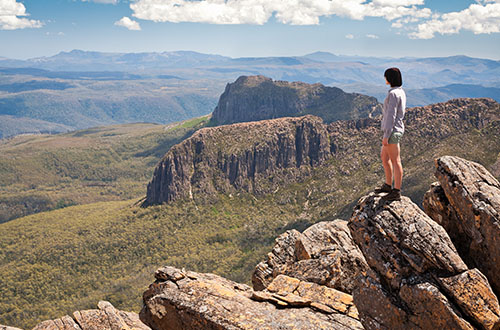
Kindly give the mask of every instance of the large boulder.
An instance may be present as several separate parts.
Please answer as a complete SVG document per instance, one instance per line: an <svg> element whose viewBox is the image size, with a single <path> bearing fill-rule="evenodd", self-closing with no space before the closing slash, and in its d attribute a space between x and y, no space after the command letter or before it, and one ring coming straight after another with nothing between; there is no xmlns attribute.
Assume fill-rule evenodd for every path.
<svg viewBox="0 0 500 330"><path fill-rule="evenodd" d="M276 238L276 243L266 260L259 263L256 267L252 277L253 290L261 290L268 286L278 275L283 274L302 280L323 285L348 293L352 293L354 286L354 280L360 272L365 271L368 267L361 252L353 241L345 220L338 219L333 221L325 221L314 224L301 233L296 230L287 231Z"/></svg>
<svg viewBox="0 0 500 330"><path fill-rule="evenodd" d="M149 330L151 329L140 321L138 314L131 312L126 312L118 310L106 301L101 301L97 304L99 309L76 311L73 314L73 318L67 315L57 319L44 321L37 325L33 330Z"/></svg>
<svg viewBox="0 0 500 330"><path fill-rule="evenodd" d="M425 210L432 218L446 229L460 254L471 268L478 268L488 279L497 295L500 295L500 183L482 165L456 157L446 156L436 159L436 170L435 175L439 181L425 194L423 206Z"/></svg>
<svg viewBox="0 0 500 330"><path fill-rule="evenodd" d="M363 253L371 269L358 278L358 284L353 293L354 300L364 327L368 329L434 329L438 328L455 329L498 329L500 325L500 309L498 301L485 276L478 269L469 269L459 255L444 228L434 221L409 199L404 196L401 201L386 203L377 195L372 193L360 199L349 222L352 237Z"/></svg>
<svg viewBox="0 0 500 330"><path fill-rule="evenodd" d="M144 306L140 314L141 320L155 330L244 329L301 329L305 330L316 329L362 329L362 325L357 318L358 314L351 296L334 289L282 275L273 280L264 291L255 291L249 286L237 283L213 274L192 272L171 267L162 267L155 274L156 280L143 295Z"/></svg>

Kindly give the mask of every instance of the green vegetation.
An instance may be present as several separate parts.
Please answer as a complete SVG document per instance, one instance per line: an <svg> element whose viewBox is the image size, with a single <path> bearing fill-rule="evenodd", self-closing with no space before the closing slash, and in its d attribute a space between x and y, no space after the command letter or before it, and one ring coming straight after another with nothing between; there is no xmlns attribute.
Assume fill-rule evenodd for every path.
<svg viewBox="0 0 500 330"><path fill-rule="evenodd" d="M249 283L254 266L266 257L273 245L275 237L286 230L294 228L301 231L313 223L338 217L348 218L357 199L371 190L381 182L383 174L378 155L379 143L368 138L372 133L364 132L354 136L345 136L336 140L340 154L330 159L325 166L314 169L304 181L289 184L272 193L256 196L245 193L213 195L209 203L183 200L165 205L139 208L137 199L74 206L28 216L0 224L0 285L4 291L0 299L0 323L29 327L42 320L61 316L78 309L93 308L98 300L105 299L122 309L139 311L141 304L141 294L152 281L154 270L165 264L201 272L212 272L239 282ZM479 162L488 168L495 162L500 151L500 129L498 121L479 130L474 130L450 136L437 141L410 132L402 145L406 172L404 193L418 203L434 178L433 158L449 153Z"/></svg>
<svg viewBox="0 0 500 330"><path fill-rule="evenodd" d="M0 222L34 213L76 204L85 204L100 201L125 200L143 196L155 165L171 146L183 140L208 122L209 116L205 116L166 126L153 124L129 124L94 128L56 135L26 135L0 141L0 171Z"/></svg>
<svg viewBox="0 0 500 330"><path fill-rule="evenodd" d="M94 308L98 300L107 299L120 309L139 311L142 293L153 280L153 270L165 264L201 272L212 272L239 282L249 283L254 266L266 257L278 235L288 229L303 230L313 223L338 217L348 218L357 199L383 182L383 170L379 159L380 145L378 127L354 128L345 123L338 123L330 137L336 152L323 166L309 169L309 175L300 176L302 181L279 185L272 193L256 195L240 192L200 196L164 205L142 208L138 206L155 165L171 146L207 124L208 116L166 126L141 124L94 128L55 136L25 136L3 141L0 147L0 210L6 214L51 210L0 223L0 323L28 328L45 319L55 318L79 309ZM409 111L407 131L401 145L405 172L403 193L418 203L434 178L434 158L448 154L479 162L489 169L498 168L500 149L500 123L497 119L498 107L487 113L471 108L465 120L456 112L434 112L424 116L417 113L419 109ZM252 133L242 130L239 136L215 136L229 148L259 141L259 137L240 138ZM280 179L278 173L273 176L258 178L264 182ZM473 124L477 119L482 125Z"/></svg>
<svg viewBox="0 0 500 330"><path fill-rule="evenodd" d="M2 292L0 299L0 323L28 328L45 319L55 318L80 309L94 308L98 300L106 299L119 308L138 312L141 305L141 294L153 280L153 272L161 265L172 265L202 272L213 272L240 282L250 283L251 272L257 263L262 260L272 247L275 237L284 230L292 228L300 216L301 209L300 205L277 205L270 199L256 199L252 195L243 194L235 197L222 196L212 205L195 205L191 200L146 209L135 206L136 200L79 205L33 215L0 224L0 285Z"/></svg>

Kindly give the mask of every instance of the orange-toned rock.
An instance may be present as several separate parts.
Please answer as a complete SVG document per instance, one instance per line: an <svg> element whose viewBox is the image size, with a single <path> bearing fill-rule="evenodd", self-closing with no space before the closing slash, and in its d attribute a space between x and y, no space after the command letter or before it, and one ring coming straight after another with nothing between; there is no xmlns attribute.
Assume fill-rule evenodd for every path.
<svg viewBox="0 0 500 330"><path fill-rule="evenodd" d="M18 328L6 326L2 325L0 325L0 330L23 330Z"/></svg>
<svg viewBox="0 0 500 330"><path fill-rule="evenodd" d="M276 283L270 285L272 290L256 291L245 285L237 283L213 274L189 272L172 267L163 267L157 271L155 275L157 279L144 294L144 307L140 314L143 321L156 330L243 329L298 329L308 330L313 329L362 329L361 323L355 318L350 316L355 314L355 309L350 299L350 305L344 307L344 314L330 307L332 299L335 295L324 295L322 301L319 296L311 297L302 295L297 290L303 282L296 279L281 275L275 279ZM322 286L327 290L335 290L330 288ZM338 295L348 295L339 292Z"/></svg>
<svg viewBox="0 0 500 330"><path fill-rule="evenodd" d="M349 222L349 226L354 240L360 248L371 269L359 278L359 284L354 291L354 300L364 327L368 329L437 329L441 328L458 329L496 329L500 326L499 303L486 278L477 269L469 270L458 254L445 230L406 197L391 203L386 203L377 195L373 193L360 199Z"/></svg>
<svg viewBox="0 0 500 330"><path fill-rule="evenodd" d="M126 312L118 310L106 301L100 301L98 304L99 310L91 310L75 311L73 314L73 318L67 315L57 319L44 321L38 324L33 330L150 330L150 328L140 321L138 314L130 312Z"/></svg>
<svg viewBox="0 0 500 330"><path fill-rule="evenodd" d="M312 306L313 304L320 310L324 309L324 306L328 307L327 311L330 310L347 315L358 320L358 312L354 305L352 296L332 288L314 283L305 281L301 281L295 278L280 274L272 281L264 291L261 291L264 295L257 298L269 297L282 300L293 306ZM275 293L269 296L268 292ZM271 299L266 300L271 301Z"/></svg>
<svg viewBox="0 0 500 330"><path fill-rule="evenodd" d="M426 194L424 201L424 207L431 217L448 231L459 252L470 268L478 268L488 279L496 294L500 296L500 184L482 165L462 159L458 157L444 156L436 160L436 169L435 176L439 179L439 184L435 184Z"/></svg>
<svg viewBox="0 0 500 330"><path fill-rule="evenodd" d="M476 320L486 329L498 329L500 325L499 319L500 315L499 301L492 291L485 276L475 268L454 276L442 278L438 278L438 281L448 296L452 298L465 314L471 319Z"/></svg>
<svg viewBox="0 0 500 330"><path fill-rule="evenodd" d="M345 220L339 220L325 221L314 224L301 233L296 230L289 230L277 237L275 246L268 256L267 260L259 263L256 267L252 277L253 286L255 290L261 290L267 287L277 275L284 274L301 280L328 286L347 293L351 293L354 286L354 279L361 272L368 268L363 256L353 241Z"/></svg>
<svg viewBox="0 0 500 330"><path fill-rule="evenodd" d="M43 321L33 328L33 330L81 330L81 327L76 323L74 319L67 315L58 319L52 320Z"/></svg>

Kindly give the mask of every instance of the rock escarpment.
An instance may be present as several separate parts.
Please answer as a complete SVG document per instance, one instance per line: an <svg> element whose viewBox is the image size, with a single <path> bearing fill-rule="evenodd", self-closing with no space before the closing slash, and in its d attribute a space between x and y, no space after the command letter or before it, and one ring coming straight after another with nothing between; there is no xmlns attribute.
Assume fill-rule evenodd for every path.
<svg viewBox="0 0 500 330"><path fill-rule="evenodd" d="M380 167L379 153L380 119L367 118L354 121L338 121L325 125L319 117L309 116L295 118L284 118L201 129L190 138L171 148L156 168L151 182L148 187L145 205L157 204L190 197L203 200L218 193L233 193L241 191L264 194L286 187L289 183L302 182L322 171L318 179L323 181L321 198L344 205L359 197L368 185L375 184L382 173L373 170ZM432 159L427 157L432 149L449 150L448 143L455 143L459 139L465 146L478 144L475 134L480 130L492 151L500 151L500 105L492 99L457 99L443 103L409 109L405 116L406 133L402 145L405 164L409 164L406 179L407 191L414 200L420 199L428 186L421 181L432 182L428 179ZM346 196L345 181L360 193ZM362 182L352 177L359 172L364 174ZM460 152L467 154L469 150L464 148Z"/></svg>
<svg viewBox="0 0 500 330"><path fill-rule="evenodd" d="M436 170L435 175L439 181L426 194L424 200L424 208L429 215L446 229L458 250L468 265L477 268L487 276L496 293L500 296L500 184L482 165L459 158L446 156L436 160Z"/></svg>
<svg viewBox="0 0 500 330"><path fill-rule="evenodd" d="M433 220L407 198L388 204L372 193L359 201L349 222L349 226L354 240L361 249L371 269L359 277L353 296L364 327L368 329L432 329L438 327L458 329L500 329L500 309L495 284L498 276L492 269L498 270L498 262L494 264L499 248L498 215L500 210L498 182L480 165L455 157L444 156L436 160L436 177L441 181L432 185L425 198L424 207ZM467 260L466 265L459 253Z"/></svg>
<svg viewBox="0 0 500 330"><path fill-rule="evenodd" d="M343 120L369 117L381 111L381 107L376 98L356 93L345 93L341 89L333 87L327 87L319 83L311 84L300 82L272 81L272 79L262 76L241 76L233 83L227 84L225 91L220 97L218 104L213 113L212 120L218 125L261 120L283 117L311 114L321 117L326 123L338 120Z"/></svg>
<svg viewBox="0 0 500 330"><path fill-rule="evenodd" d="M371 269L365 275L360 277L353 295L364 327L368 329L423 329L442 328L465 329L497 329L500 325L500 308L497 299L484 275L476 269L469 269L460 257L443 227L436 223L405 196L401 201L386 204L378 195L370 194L360 200L354 211L349 223L353 238L362 251Z"/></svg>
<svg viewBox="0 0 500 330"><path fill-rule="evenodd" d="M261 290L268 286L275 278L283 274L302 280L324 285L348 293L352 293L354 286L354 280L360 272L366 271L368 267L360 251L353 241L346 221L338 219L333 221L324 221L311 226L301 233L294 229L287 231L275 239L276 243L272 251L268 253L267 260L260 262L256 267L252 277L253 286L255 290Z"/></svg>
<svg viewBox="0 0 500 330"><path fill-rule="evenodd" d="M311 168L319 165L330 157L330 147L326 128L321 119L313 116L307 116L298 118L282 118L268 121L234 124L235 125L200 129L187 140L171 148L154 171L153 178L148 185L145 206L193 196L193 194L210 194L216 192L231 192L241 190L259 194L272 191L281 185L299 180L310 172ZM269 180L271 174L273 179Z"/></svg>
<svg viewBox="0 0 500 330"><path fill-rule="evenodd" d="M118 310L107 301L99 301L97 310L91 310L75 311L72 317L67 315L57 319L44 321L35 326L32 330L118 330L150 330L150 328L140 321L138 314L131 312L126 312ZM0 330L22 330L16 328L0 326Z"/></svg>
<svg viewBox="0 0 500 330"><path fill-rule="evenodd" d="M231 281L216 275L192 272L164 266L155 273L156 280L143 295L144 307L140 315L141 319L153 329L171 330L226 329L259 329L263 330L286 329L308 330L313 329L363 329L357 318L357 311L353 304L351 296L331 288L281 275L276 278L262 291L254 291L249 286Z"/></svg>

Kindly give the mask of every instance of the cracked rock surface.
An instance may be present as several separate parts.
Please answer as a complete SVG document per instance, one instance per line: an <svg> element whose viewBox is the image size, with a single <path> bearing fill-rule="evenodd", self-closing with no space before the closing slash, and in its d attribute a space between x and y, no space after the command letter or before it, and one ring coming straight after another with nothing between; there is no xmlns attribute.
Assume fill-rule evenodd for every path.
<svg viewBox="0 0 500 330"><path fill-rule="evenodd" d="M155 274L156 280L143 295L144 307L140 314L141 320L155 330L234 329L301 329L305 330L316 329L363 329L357 318L357 311L353 304L351 296L334 289L282 275L274 279L264 291L255 291L249 286L234 282L214 274L194 272L167 266L159 269Z"/></svg>
<svg viewBox="0 0 500 330"><path fill-rule="evenodd" d="M281 274L287 275L302 280L324 285L351 294L354 287L354 280L359 273L367 269L368 267L360 250L353 241L345 220L338 219L331 221L325 221L314 224L301 233L296 230L288 230L276 238L274 247L268 255L266 260L259 263L256 267L252 277L252 282L254 290L262 290L275 278Z"/></svg>
<svg viewBox="0 0 500 330"><path fill-rule="evenodd" d="M500 183L481 165L458 157L444 156L436 160L436 170L435 175L438 180L426 194L424 200L424 208L429 215L446 229L461 255L470 268L478 268L488 279L496 294L500 295Z"/></svg>
<svg viewBox="0 0 500 330"><path fill-rule="evenodd" d="M77 311L73 313L73 318L67 315L57 319L44 321L38 324L33 330L149 330L151 329L140 321L138 314L130 312L126 312L118 310L107 301L100 301L98 304L98 310L89 310ZM10 330L8 327L6 330Z"/></svg>
<svg viewBox="0 0 500 330"><path fill-rule="evenodd" d="M500 325L500 309L498 301L485 276L478 269L469 269L461 258L444 228L434 221L409 199L404 196L401 201L386 203L377 195L372 193L360 199L349 222L352 237L363 253L370 269L359 277L353 296L363 326L368 329L498 329Z"/></svg>

